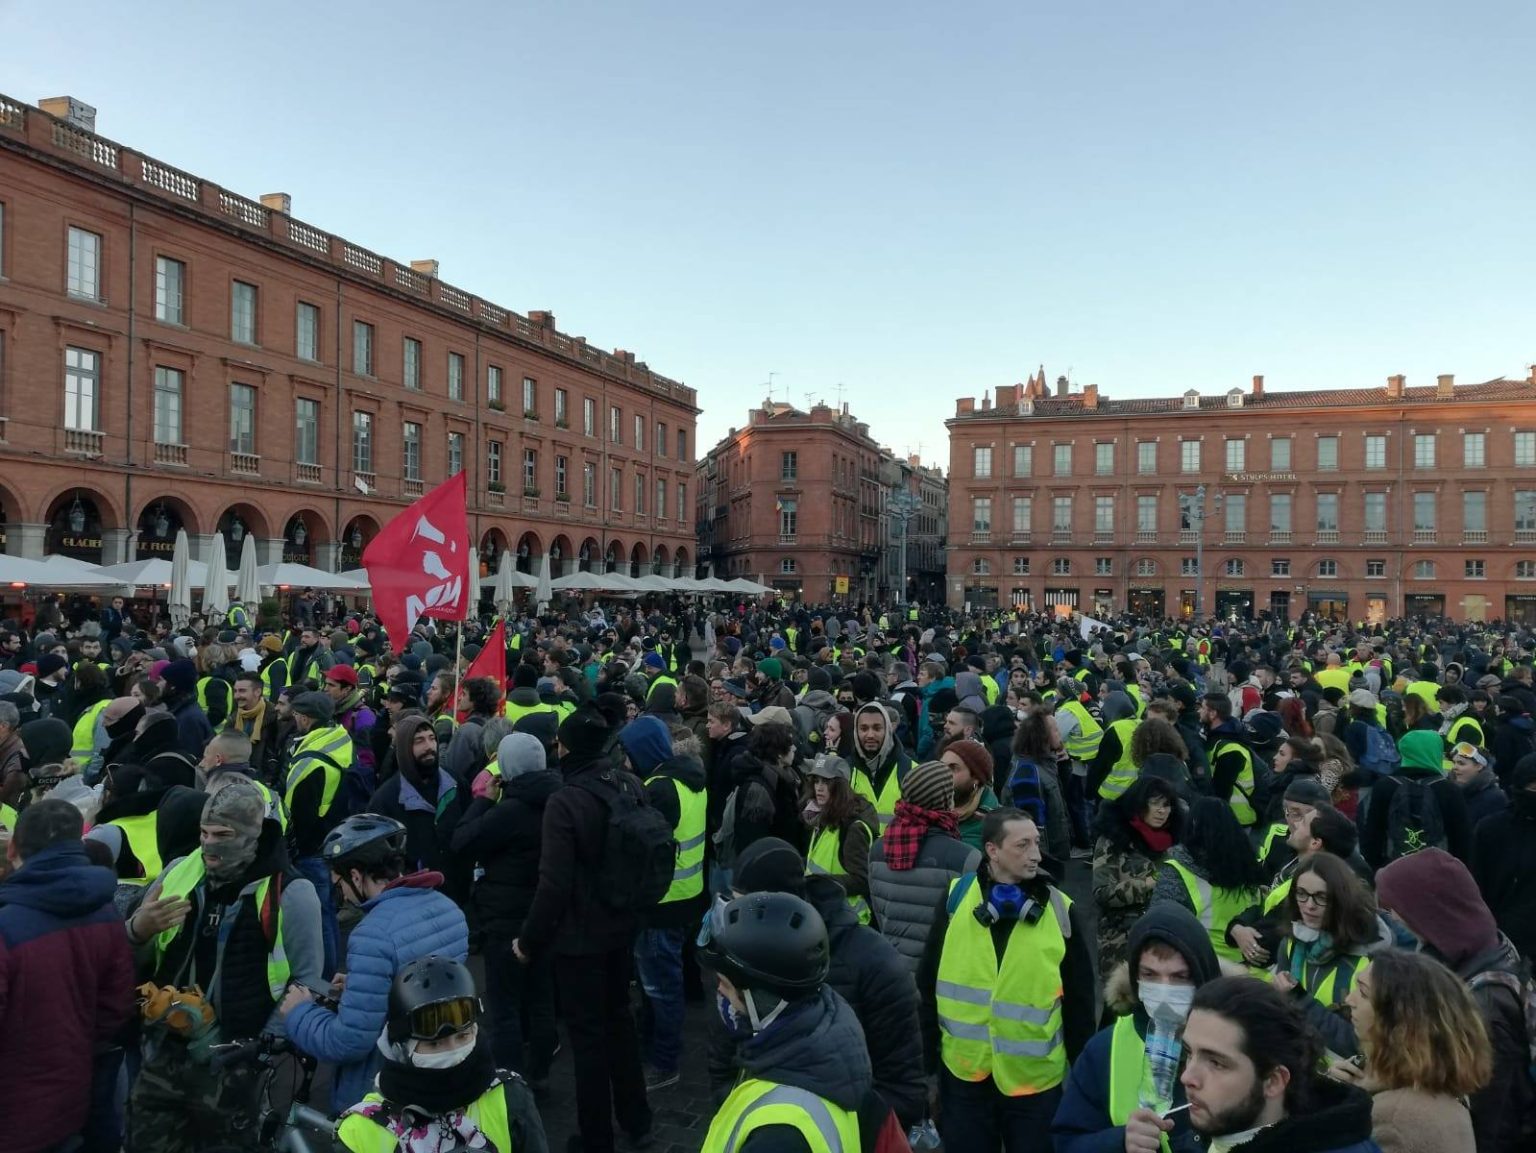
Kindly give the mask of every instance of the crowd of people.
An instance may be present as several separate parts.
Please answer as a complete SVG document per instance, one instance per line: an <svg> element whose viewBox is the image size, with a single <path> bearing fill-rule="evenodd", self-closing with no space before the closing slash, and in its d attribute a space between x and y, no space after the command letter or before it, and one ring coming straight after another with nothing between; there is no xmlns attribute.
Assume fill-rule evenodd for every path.
<svg viewBox="0 0 1536 1153"><path fill-rule="evenodd" d="M260 1146L267 1066L236 1058L264 1036L325 1067L335 1147L355 1150L544 1149L539 1104L562 1052L573 1066L577 1129L568 1148L603 1153L651 1142L654 1100L680 1083L689 1014L704 1016L714 1116L702 1148L750 1153L846 1153L944 1147L952 1153L1240 1150L1510 1153L1532 1147L1536 1081L1536 731L1530 631L1432 621L1185 622L756 603L537 613L507 619L505 653L484 654L485 621L388 638L369 615L311 604L285 627L265 627L239 602L220 621L138 627L120 603L79 604L41 629L0 622L0 1021L9 1150L160 1153Z"/></svg>

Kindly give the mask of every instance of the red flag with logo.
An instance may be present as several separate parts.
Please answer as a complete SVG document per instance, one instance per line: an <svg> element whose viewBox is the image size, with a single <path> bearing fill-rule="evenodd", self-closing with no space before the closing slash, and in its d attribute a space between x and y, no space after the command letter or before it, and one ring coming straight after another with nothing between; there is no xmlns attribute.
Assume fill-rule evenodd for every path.
<svg viewBox="0 0 1536 1153"><path fill-rule="evenodd" d="M506 644L505 621L500 619L484 643L484 647L464 671L460 684L473 677L487 677L495 680L504 702L506 691ZM468 717L468 709L457 711L457 718L461 723Z"/></svg>
<svg viewBox="0 0 1536 1153"><path fill-rule="evenodd" d="M399 652L420 617L458 621L467 619L474 597L467 514L467 480L461 472L422 497L390 521L368 545L362 558L372 589L374 606L395 651Z"/></svg>

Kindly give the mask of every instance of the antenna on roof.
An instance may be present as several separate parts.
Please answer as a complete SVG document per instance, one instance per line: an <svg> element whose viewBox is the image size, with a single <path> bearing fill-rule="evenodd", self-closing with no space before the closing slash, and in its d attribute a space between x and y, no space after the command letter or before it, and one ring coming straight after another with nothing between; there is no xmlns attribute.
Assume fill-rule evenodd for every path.
<svg viewBox="0 0 1536 1153"><path fill-rule="evenodd" d="M774 392L774 378L778 373L771 371L768 374L768 379L765 386L767 390L768 399L771 404Z"/></svg>
<svg viewBox="0 0 1536 1153"><path fill-rule="evenodd" d="M807 393L803 394L805 398L808 408L813 406L815 395L814 391L808 391Z"/></svg>
<svg viewBox="0 0 1536 1153"><path fill-rule="evenodd" d="M845 385L839 381L835 387L839 408L841 407L842 400L845 389Z"/></svg>

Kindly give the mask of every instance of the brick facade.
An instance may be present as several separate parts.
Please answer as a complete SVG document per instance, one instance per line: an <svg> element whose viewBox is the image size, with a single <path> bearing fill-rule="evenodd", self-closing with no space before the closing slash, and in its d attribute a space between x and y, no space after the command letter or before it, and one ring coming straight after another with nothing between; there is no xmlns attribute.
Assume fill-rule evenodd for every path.
<svg viewBox="0 0 1536 1153"><path fill-rule="evenodd" d="M366 541L411 499L449 476L451 443L469 477L471 529L487 568L510 546L532 572L546 555L554 575L605 564L693 572L692 493L697 412L695 391L657 374L624 350L606 352L558 331L549 313L519 315L440 281L434 263L400 264L295 220L280 196L251 201L25 105L0 97L0 501L5 551L35 556L59 550L105 564L168 551L177 526L187 528L197 556L221 530L237 558L236 538L255 534L263 562L285 557L324 567L353 568ZM94 368L96 413L84 418L68 401L67 361ZM95 290L69 292L71 230L99 239L91 261L77 254L75 269L96 269ZM354 414L371 416L371 459L354 460ZM235 411L247 397L255 401L250 445L236 439ZM254 289L252 340L240 340L246 286ZM419 429L418 466L406 475L408 427ZM300 342L301 310L318 325L313 349ZM181 269L180 316L164 273ZM360 357L358 324L369 325L368 357ZM418 388L406 387L407 362L419 363ZM179 383L179 426L171 418L172 383ZM500 482L491 475L493 444L500 446ZM499 404L490 395L493 370L499 371Z"/></svg>
<svg viewBox="0 0 1536 1153"><path fill-rule="evenodd" d="M1357 620L1423 614L1463 619L1536 618L1536 378L1457 385L1449 375L1428 386L1409 386L1397 375L1383 388L1265 393L1261 376L1247 390L1146 400L1113 401L1092 384L1075 392L1062 379L1053 393L1042 372L1027 384L998 388L996 402L961 399L950 421L950 524L947 601L1073 605L1090 614L1131 608L1155 615L1222 615L1298 614L1307 607ZM1202 484L1206 491L1204 520L1192 497Z"/></svg>

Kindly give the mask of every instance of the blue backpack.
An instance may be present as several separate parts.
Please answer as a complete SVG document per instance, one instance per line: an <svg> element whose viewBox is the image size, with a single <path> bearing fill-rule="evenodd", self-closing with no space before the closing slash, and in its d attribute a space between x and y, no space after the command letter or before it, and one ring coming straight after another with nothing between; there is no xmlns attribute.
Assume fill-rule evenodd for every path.
<svg viewBox="0 0 1536 1153"><path fill-rule="evenodd" d="M1401 764L1401 756L1395 744L1385 730L1375 724L1365 723L1366 731L1366 749L1357 767L1374 778L1395 775Z"/></svg>

